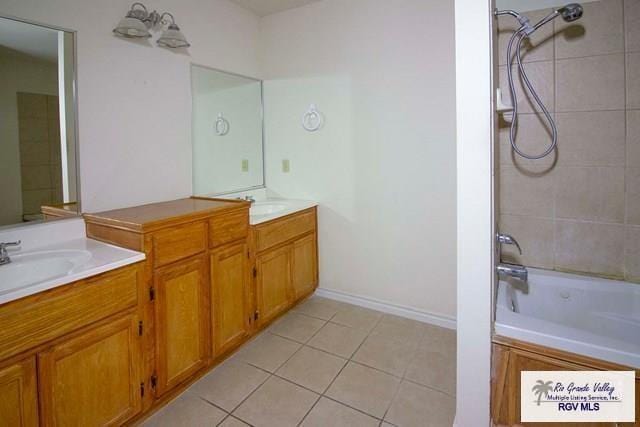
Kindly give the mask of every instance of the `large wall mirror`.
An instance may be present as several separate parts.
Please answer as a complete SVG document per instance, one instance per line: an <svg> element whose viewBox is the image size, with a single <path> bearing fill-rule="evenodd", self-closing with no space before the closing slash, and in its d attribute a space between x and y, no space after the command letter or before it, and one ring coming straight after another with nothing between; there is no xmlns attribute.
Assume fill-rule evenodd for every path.
<svg viewBox="0 0 640 427"><path fill-rule="evenodd" d="M192 64L192 117L193 171L193 191L195 195L206 196L226 194L264 186L262 81L224 72Z"/></svg>
<svg viewBox="0 0 640 427"><path fill-rule="evenodd" d="M47 218L72 215L79 212L75 86L75 32L25 22L0 16L0 169L2 173L2 184L0 188L0 226L36 221Z"/></svg>

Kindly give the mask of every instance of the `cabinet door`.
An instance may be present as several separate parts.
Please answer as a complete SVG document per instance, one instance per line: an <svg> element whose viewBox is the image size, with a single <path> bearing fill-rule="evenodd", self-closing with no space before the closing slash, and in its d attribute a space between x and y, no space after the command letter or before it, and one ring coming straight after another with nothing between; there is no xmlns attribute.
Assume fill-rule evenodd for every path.
<svg viewBox="0 0 640 427"><path fill-rule="evenodd" d="M37 396L36 385L36 367L35 358L30 358L18 363L10 365L0 369L0 420L2 425L22 427L38 426Z"/></svg>
<svg viewBox="0 0 640 427"><path fill-rule="evenodd" d="M120 425L139 412L141 408L140 367L140 338L138 334L138 321L136 315L129 315L76 336L39 354L39 366L41 415L46 426L103 426Z"/></svg>
<svg viewBox="0 0 640 427"><path fill-rule="evenodd" d="M313 291L317 283L317 258L316 239L315 232L294 242L292 252L292 277L294 298L297 299L307 295Z"/></svg>
<svg viewBox="0 0 640 427"><path fill-rule="evenodd" d="M206 365L209 353L209 311L208 270L205 256L199 256L156 270L155 275L155 287L156 291L155 312L157 383L157 393L159 396Z"/></svg>
<svg viewBox="0 0 640 427"><path fill-rule="evenodd" d="M212 318L214 351L216 356L235 346L247 337L250 329L248 292L249 290L248 251L246 243L242 242L212 252L210 257L211 281Z"/></svg>
<svg viewBox="0 0 640 427"><path fill-rule="evenodd" d="M256 257L257 280L256 282L257 296L257 301L259 316L259 324L261 325L269 321L286 309L289 305L291 301L291 246L286 246L279 249L267 252Z"/></svg>

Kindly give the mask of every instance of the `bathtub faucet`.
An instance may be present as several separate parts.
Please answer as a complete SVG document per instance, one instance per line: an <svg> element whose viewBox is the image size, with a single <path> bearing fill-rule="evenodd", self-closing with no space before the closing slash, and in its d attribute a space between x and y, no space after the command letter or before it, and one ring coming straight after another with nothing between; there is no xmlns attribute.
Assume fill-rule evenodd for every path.
<svg viewBox="0 0 640 427"><path fill-rule="evenodd" d="M502 244L515 245L519 252L521 256L522 254L522 250L519 244L516 239L512 236L508 234L501 233L497 233L496 237L497 243Z"/></svg>
<svg viewBox="0 0 640 427"><path fill-rule="evenodd" d="M519 279L526 283L528 279L528 272L526 267L522 265L516 264L505 263L501 263L496 266L498 274Z"/></svg>

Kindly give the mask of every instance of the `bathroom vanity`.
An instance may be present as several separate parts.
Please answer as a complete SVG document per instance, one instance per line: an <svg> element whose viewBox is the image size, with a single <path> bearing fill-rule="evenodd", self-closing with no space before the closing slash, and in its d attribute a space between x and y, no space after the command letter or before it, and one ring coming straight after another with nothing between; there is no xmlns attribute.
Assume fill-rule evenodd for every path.
<svg viewBox="0 0 640 427"><path fill-rule="evenodd" d="M316 289L318 282L316 206L312 206L255 224L250 224L250 203L246 201L192 197L173 201L86 215L88 237L146 253L146 260L142 282L143 291L139 306L143 326L141 380L147 392L142 398L142 418L152 410L162 405L225 358L241 344Z"/></svg>

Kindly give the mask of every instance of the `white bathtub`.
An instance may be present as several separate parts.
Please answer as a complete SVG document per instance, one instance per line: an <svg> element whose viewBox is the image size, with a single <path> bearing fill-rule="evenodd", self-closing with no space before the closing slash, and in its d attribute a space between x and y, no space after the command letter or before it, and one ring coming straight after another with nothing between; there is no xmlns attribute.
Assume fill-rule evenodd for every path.
<svg viewBox="0 0 640 427"><path fill-rule="evenodd" d="M529 268L528 286L516 281L499 281L496 312L495 334L588 356L640 369L640 285L624 282ZM511 310L512 297L517 313Z"/></svg>

